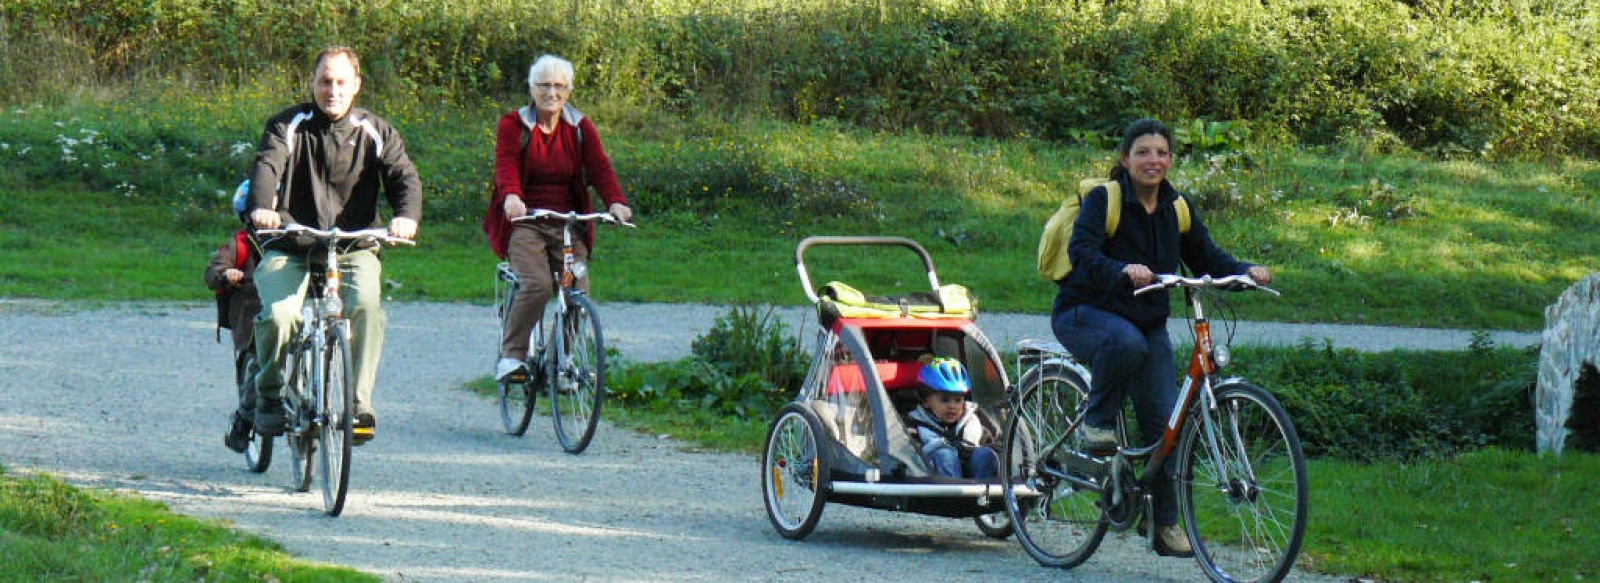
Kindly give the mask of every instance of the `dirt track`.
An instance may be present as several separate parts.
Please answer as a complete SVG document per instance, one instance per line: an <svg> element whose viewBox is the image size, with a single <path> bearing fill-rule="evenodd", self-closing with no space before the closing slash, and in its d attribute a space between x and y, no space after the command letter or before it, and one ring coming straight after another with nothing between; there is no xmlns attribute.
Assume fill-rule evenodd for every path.
<svg viewBox="0 0 1600 583"><path fill-rule="evenodd" d="M47 303L0 302L0 462L10 472L47 472L81 485L123 490L161 501L186 514L217 518L283 543L297 556L356 567L398 581L859 581L994 580L1017 581L1190 581L1202 576L1191 560L1157 558L1132 539L1113 536L1090 562L1068 573L1037 567L1012 540L988 540L968 521L828 506L814 535L799 544L779 538L767 522L760 498L758 460L745 455L685 451L678 441L602 426L592 446L581 457L561 453L546 418L538 418L524 439L504 436L492 401L457 389L463 382L489 374L495 340L493 321L486 307L448 304L389 304L390 330L375 400L380 416L380 437L355 453L350 501L339 519L322 516L320 495L289 493L286 449L266 474L252 474L220 443L232 401L227 345L214 343L209 305L129 304L69 313ZM627 356L642 360L676 357L723 310L707 307L619 305L604 309L607 338ZM1013 332L999 315L980 322L999 345L1043 329L1042 317L1018 317L1022 329ZM1341 581L1302 573L1294 581Z"/></svg>

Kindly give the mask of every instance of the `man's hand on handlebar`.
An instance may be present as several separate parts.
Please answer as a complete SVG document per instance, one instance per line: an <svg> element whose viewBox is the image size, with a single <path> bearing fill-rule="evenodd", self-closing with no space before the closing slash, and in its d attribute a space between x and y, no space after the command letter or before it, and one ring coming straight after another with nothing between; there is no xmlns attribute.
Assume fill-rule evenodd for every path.
<svg viewBox="0 0 1600 583"><path fill-rule="evenodd" d="M281 217L275 210L258 208L251 212L251 220L258 229L277 229L282 226Z"/></svg>
<svg viewBox="0 0 1600 583"><path fill-rule="evenodd" d="M418 225L416 221L405 217L396 217L391 220L389 230L389 234L393 237L409 240L414 239L416 234Z"/></svg>

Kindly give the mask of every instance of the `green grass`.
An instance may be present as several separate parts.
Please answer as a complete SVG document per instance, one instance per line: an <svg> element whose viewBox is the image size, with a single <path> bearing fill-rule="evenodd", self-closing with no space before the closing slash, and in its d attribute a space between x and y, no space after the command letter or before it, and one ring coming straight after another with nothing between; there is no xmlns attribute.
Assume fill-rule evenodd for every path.
<svg viewBox="0 0 1600 583"><path fill-rule="evenodd" d="M826 123L798 125L759 120L680 119L597 104L591 109L638 214L638 230L605 229L594 260L595 295L602 300L798 305L805 301L794 274L793 251L800 238L818 233L910 236L930 249L942 280L970 286L985 311L1047 312L1055 288L1032 271L1038 229L1080 177L1103 174L1110 157L1105 150L1042 142L883 134ZM1600 262L1600 164L1585 160L1498 163L1431 159L1405 154L1377 158L1357 151L1244 147L1183 160L1173 179L1192 193L1216 240L1237 256L1274 267L1283 299L1248 302L1244 314L1251 319L1527 330L1543 327L1543 308ZM204 300L198 277L209 254L236 224L225 209L226 195L248 166L248 147L259 119L278 104L248 93L231 98L232 114L215 109L220 127L180 123L156 94L0 111L0 253L0 298ZM498 108L491 105L422 108L415 103L368 103L398 123L424 176L427 206L419 247L394 251L386 272L394 299L484 302L489 298L491 258L479 228L488 166L488 129ZM908 254L819 253L807 258L816 285L838 278L876 294L925 285L919 267ZM96 138L63 154L63 139Z"/></svg>
<svg viewBox="0 0 1600 583"><path fill-rule="evenodd" d="M1321 460L1311 463L1312 500L1305 563L1321 571L1401 581L1580 581L1600 575L1600 530L1593 518L1600 507L1600 455L1569 453L1559 458L1491 449L1444 460L1410 463L1362 464Z"/></svg>
<svg viewBox="0 0 1600 583"><path fill-rule="evenodd" d="M0 473L0 581L279 581L284 582L375 581L379 578L344 567L314 564L288 556L279 544L234 530L219 522L198 520L174 514L164 505L134 497L73 488L49 476L21 477Z"/></svg>
<svg viewBox="0 0 1600 583"><path fill-rule="evenodd" d="M1449 459L1365 464L1317 458L1308 464L1311 499L1306 543L1298 566L1321 573L1361 576L1386 581L1580 581L1600 574L1600 558L1589 550L1600 547L1600 529L1591 518L1600 508L1600 456L1570 452L1559 458L1488 448ZM685 444L685 448L742 453L758 459L770 418L718 419L692 403L655 403L625 406L612 400L603 414L607 420L647 435L666 436ZM494 393L493 382L484 377L467 388L490 398Z"/></svg>
<svg viewBox="0 0 1600 583"><path fill-rule="evenodd" d="M1315 572L1360 576L1385 581L1449 582L1466 581L1580 581L1600 575L1600 558L1590 550L1600 547L1600 529L1591 518L1600 510L1600 456L1573 452L1558 458L1488 448L1446 460L1366 464L1320 459L1308 463L1311 500L1306 543L1298 566ZM684 448L743 453L759 459L769 419L714 419L692 404L621 407L612 402L603 414L607 420L647 435L667 436L687 444ZM493 395L492 385L486 378L475 385L481 393Z"/></svg>

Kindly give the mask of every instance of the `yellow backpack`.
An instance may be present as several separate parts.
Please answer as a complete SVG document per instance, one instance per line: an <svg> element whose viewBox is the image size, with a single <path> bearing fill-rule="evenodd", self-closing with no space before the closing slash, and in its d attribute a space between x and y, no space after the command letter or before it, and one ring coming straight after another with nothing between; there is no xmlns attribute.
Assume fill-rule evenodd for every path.
<svg viewBox="0 0 1600 583"><path fill-rule="evenodd" d="M1044 278L1051 281L1057 281L1067 277L1072 268L1067 251L1073 225L1083 198L1096 187L1104 186L1107 197L1106 234L1107 238L1115 235L1120 222L1121 199L1120 184L1117 180L1091 179L1080 181L1078 195L1065 198L1058 209L1046 222L1038 247L1037 271ZM1185 198L1179 195L1174 202L1180 234L1188 233L1191 225L1191 215Z"/></svg>

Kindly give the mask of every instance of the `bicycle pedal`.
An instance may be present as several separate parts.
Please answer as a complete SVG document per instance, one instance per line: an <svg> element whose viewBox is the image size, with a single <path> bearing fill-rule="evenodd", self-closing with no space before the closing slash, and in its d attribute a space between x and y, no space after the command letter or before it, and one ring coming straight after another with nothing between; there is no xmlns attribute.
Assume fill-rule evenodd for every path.
<svg viewBox="0 0 1600 583"><path fill-rule="evenodd" d="M371 427L356 427L352 429L352 445L357 446L362 445L371 440L375 437L375 429Z"/></svg>

